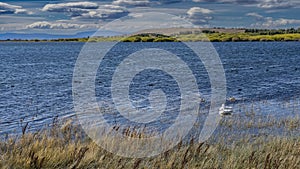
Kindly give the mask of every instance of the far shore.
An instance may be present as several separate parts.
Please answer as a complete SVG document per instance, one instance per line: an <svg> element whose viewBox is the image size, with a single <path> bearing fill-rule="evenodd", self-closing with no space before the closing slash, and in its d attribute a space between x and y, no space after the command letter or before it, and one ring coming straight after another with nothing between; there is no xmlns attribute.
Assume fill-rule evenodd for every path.
<svg viewBox="0 0 300 169"><path fill-rule="evenodd" d="M97 36L82 38L72 38L50 39L12 39L0 40L0 42L273 42L277 41L281 42L294 41L300 41L300 28L298 29L291 28L291 29L268 30L266 29L206 29L177 29L173 29L153 30L148 30L142 31L132 35L122 36Z"/></svg>
<svg viewBox="0 0 300 169"><path fill-rule="evenodd" d="M0 42L289 42L293 41L295 42L300 41L300 34L288 34L266 35L252 35L244 34L238 33L240 34L230 33L215 33L213 34L203 34L199 35L195 34L181 35L165 38L150 37L146 38L136 36L127 38L123 37L101 37L81 38L59 39L53 39L49 40L43 39L33 39L29 40L25 39L16 39L0 40Z"/></svg>

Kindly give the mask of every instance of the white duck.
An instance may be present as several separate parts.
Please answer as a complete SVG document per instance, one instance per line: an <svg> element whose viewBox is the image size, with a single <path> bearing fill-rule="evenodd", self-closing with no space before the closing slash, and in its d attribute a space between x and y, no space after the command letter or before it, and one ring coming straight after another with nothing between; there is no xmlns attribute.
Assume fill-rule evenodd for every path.
<svg viewBox="0 0 300 169"><path fill-rule="evenodd" d="M219 114L222 116L228 115L232 115L233 111L233 108L231 107L225 106L225 104L221 104L223 105L219 108Z"/></svg>

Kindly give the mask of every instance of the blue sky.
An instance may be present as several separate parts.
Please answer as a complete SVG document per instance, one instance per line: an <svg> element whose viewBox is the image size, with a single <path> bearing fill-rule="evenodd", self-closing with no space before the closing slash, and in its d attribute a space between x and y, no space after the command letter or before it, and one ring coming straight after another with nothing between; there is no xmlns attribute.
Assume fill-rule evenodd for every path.
<svg viewBox="0 0 300 169"><path fill-rule="evenodd" d="M162 12L175 15L185 19L200 27L226 27L267 28L279 28L300 27L300 11L299 13L300 4L300 0L112 0L90 1L57 1L59 0L45 1L38 0L32 1L19 1L5 0L0 2L0 33L10 32L29 33L40 33L51 32L57 34L66 34L86 31L91 30L95 30L109 22L124 16L134 16L135 13L148 12Z"/></svg>

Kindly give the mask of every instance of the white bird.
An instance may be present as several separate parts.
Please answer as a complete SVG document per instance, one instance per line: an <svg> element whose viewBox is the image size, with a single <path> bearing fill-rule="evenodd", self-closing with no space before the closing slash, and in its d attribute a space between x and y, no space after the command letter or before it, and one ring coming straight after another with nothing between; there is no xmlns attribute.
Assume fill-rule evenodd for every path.
<svg viewBox="0 0 300 169"><path fill-rule="evenodd" d="M231 107L225 106L225 104L221 104L223 105L219 108L219 114L222 116L228 115L232 115L233 111L233 108Z"/></svg>

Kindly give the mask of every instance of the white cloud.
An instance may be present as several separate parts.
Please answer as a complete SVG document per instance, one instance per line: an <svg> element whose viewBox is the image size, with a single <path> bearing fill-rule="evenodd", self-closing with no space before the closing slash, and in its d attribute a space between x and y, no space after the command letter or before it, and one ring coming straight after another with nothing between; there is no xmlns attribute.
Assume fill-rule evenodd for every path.
<svg viewBox="0 0 300 169"><path fill-rule="evenodd" d="M283 18L275 19L271 17L265 17L259 14L255 13L248 13L247 16L253 17L255 18L257 22L253 24L251 24L252 27L265 28L278 28L283 26L292 25L296 25L300 26L300 20L294 19L289 19Z"/></svg>
<svg viewBox="0 0 300 169"><path fill-rule="evenodd" d="M248 16L256 18L256 20L260 21L265 19L264 18L262 15L261 15L257 13L247 13L246 16Z"/></svg>
<svg viewBox="0 0 300 169"><path fill-rule="evenodd" d="M262 0L258 5L258 7L266 9L276 9L287 8L291 8L293 5L294 4L290 1L286 0Z"/></svg>
<svg viewBox="0 0 300 169"><path fill-rule="evenodd" d="M22 6L13 5L1 2L0 3L0 14L31 14L31 12L29 12L25 9L22 8Z"/></svg>
<svg viewBox="0 0 300 169"><path fill-rule="evenodd" d="M84 13L88 13L91 10L99 8L99 6L97 3L89 2L69 2L71 3L67 3L49 4L45 5L42 9L42 11L55 12L63 12L70 16L74 17L76 16L80 16Z"/></svg>
<svg viewBox="0 0 300 169"><path fill-rule="evenodd" d="M73 3L69 3L49 4L44 6L42 10L42 11L55 12L61 12L65 13L70 16L71 16L72 19L80 20L78 19L99 19L103 20L108 19L114 19L125 16L129 13L127 9L123 7L116 5L98 5L97 3L87 2L71 2Z"/></svg>
<svg viewBox="0 0 300 169"><path fill-rule="evenodd" d="M115 5L119 5L123 6L121 5L128 6L148 6L150 4L149 0L116 0L112 3Z"/></svg>
<svg viewBox="0 0 300 169"><path fill-rule="evenodd" d="M188 10L190 11L186 12L190 15L193 15L198 13L205 14L209 14L213 13L213 11L209 9L202 8L198 7L194 7Z"/></svg>
<svg viewBox="0 0 300 169"><path fill-rule="evenodd" d="M80 16L74 17L72 18L75 19L114 19L119 18L125 16L129 14L128 10L126 8L115 5L102 5L104 6L100 6L98 9L92 10L90 10L86 13L81 14Z"/></svg>
<svg viewBox="0 0 300 169"><path fill-rule="evenodd" d="M64 3L52 4L48 4L43 7L42 11L57 12L69 12L75 9L96 9L100 6L96 3L90 2L71 2L69 3Z"/></svg>
<svg viewBox="0 0 300 169"><path fill-rule="evenodd" d="M28 11L25 9L16 9L15 12L15 14L33 14L33 12Z"/></svg>
<svg viewBox="0 0 300 169"><path fill-rule="evenodd" d="M281 18L274 20L273 18L269 17L263 22L259 23L252 24L254 25L251 26L266 28L276 28L289 25L295 25L293 24L300 25L300 20L292 19L287 19Z"/></svg>
<svg viewBox="0 0 300 169"><path fill-rule="evenodd" d="M299 5L299 1L297 0L193 0L193 2L208 2L229 3L245 5L254 5L257 7L265 9L282 9L294 7L295 5Z"/></svg>
<svg viewBox="0 0 300 169"><path fill-rule="evenodd" d="M188 17L189 20L193 23L198 25L201 24L207 24L209 20L212 20L213 18L213 17L209 15L213 13L213 11L212 10L204 8L197 7L193 7L191 8L187 11Z"/></svg>
<svg viewBox="0 0 300 169"><path fill-rule="evenodd" d="M41 21L43 22L36 22L26 26L27 29L78 29L87 28L85 27L87 26L83 25L68 23L53 23L45 21Z"/></svg>

